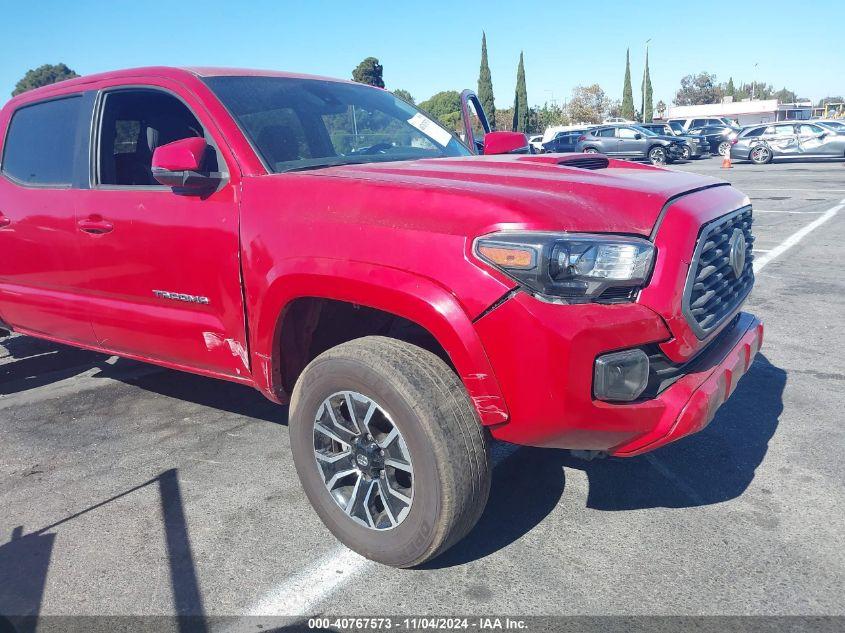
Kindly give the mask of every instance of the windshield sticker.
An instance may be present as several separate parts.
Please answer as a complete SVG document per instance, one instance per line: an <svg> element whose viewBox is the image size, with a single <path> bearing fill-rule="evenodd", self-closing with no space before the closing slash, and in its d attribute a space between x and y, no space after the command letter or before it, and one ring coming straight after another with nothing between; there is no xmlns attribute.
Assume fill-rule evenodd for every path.
<svg viewBox="0 0 845 633"><path fill-rule="evenodd" d="M408 123L436 142L443 147L447 146L452 138L451 134L423 114L419 112L409 119Z"/></svg>

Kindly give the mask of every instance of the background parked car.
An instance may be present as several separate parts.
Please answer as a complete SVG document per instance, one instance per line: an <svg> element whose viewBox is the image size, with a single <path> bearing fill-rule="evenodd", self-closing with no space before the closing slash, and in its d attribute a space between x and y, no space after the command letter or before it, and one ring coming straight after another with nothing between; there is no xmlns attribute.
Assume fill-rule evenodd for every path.
<svg viewBox="0 0 845 633"><path fill-rule="evenodd" d="M832 131L838 134L845 134L845 122L837 120L827 119L820 120L813 120L808 123L813 123L819 125Z"/></svg>
<svg viewBox="0 0 845 633"><path fill-rule="evenodd" d="M644 123L639 126L656 134L666 136L675 136L684 140L684 148L683 159L688 160L698 158L702 158L710 154L710 148L708 143L704 140L700 138L677 132L665 123Z"/></svg>
<svg viewBox="0 0 845 633"><path fill-rule="evenodd" d="M730 151L731 159L748 160L758 164L766 164L777 158L788 158L805 157L809 158L830 157L845 158L845 136L837 134L817 124L804 122L800 123L780 123L746 127L733 142Z"/></svg>
<svg viewBox="0 0 845 633"><path fill-rule="evenodd" d="M602 153L609 156L637 159L647 159L653 164L666 164L682 158L684 143L681 138L658 135L637 125L616 125L614 126L603 126L589 130L578 139L576 150L588 153Z"/></svg>
<svg viewBox="0 0 845 633"><path fill-rule="evenodd" d="M695 128L711 125L716 125L732 127L737 126L736 122L728 117L699 117L697 118L674 118L667 121L670 125L674 122L679 124L684 130L689 130Z"/></svg>
<svg viewBox="0 0 845 633"><path fill-rule="evenodd" d="M590 129L588 128L573 130L558 133L552 140L542 144L543 151L549 153L557 153L576 152L579 139Z"/></svg>
<svg viewBox="0 0 845 633"><path fill-rule="evenodd" d="M731 146L731 141L738 136L741 129L722 125L708 125L703 127L693 128L688 131L689 135L700 139L707 144L711 153L724 156Z"/></svg>
<svg viewBox="0 0 845 633"><path fill-rule="evenodd" d="M543 135L542 134L538 135L534 135L528 138L529 144L533 147L535 151L539 152L543 151L542 141Z"/></svg>

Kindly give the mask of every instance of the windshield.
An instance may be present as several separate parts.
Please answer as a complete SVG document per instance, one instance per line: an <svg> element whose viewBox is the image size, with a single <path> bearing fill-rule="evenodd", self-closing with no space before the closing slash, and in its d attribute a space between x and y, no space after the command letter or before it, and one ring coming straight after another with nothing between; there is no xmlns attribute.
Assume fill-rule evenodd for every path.
<svg viewBox="0 0 845 633"><path fill-rule="evenodd" d="M647 136L654 136L658 135L657 133L649 129L639 126L635 125L633 126L629 126L631 127L637 131Z"/></svg>
<svg viewBox="0 0 845 633"><path fill-rule="evenodd" d="M206 77L205 82L232 114L269 169L276 173L340 165L462 156L470 155L469 150L446 129L415 108L386 91L355 84L305 78L236 76Z"/></svg>

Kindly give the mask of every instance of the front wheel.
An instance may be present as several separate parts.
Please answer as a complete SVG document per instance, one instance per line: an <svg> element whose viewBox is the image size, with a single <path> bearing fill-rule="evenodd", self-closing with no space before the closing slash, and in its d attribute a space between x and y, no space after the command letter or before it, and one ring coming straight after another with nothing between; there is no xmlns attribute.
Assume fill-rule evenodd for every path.
<svg viewBox="0 0 845 633"><path fill-rule="evenodd" d="M371 336L344 343L323 353L308 365L293 388L290 410L290 434L294 463L306 494L325 525L344 544L367 558L396 567L412 567L435 557L462 539L477 522L486 504L490 485L490 461L486 434L458 377L442 360L430 352L396 339Z"/></svg>
<svg viewBox="0 0 845 633"><path fill-rule="evenodd" d="M690 160L691 158L691 150L689 146L684 146L682 152L682 156L683 160Z"/></svg>
<svg viewBox="0 0 845 633"><path fill-rule="evenodd" d="M598 153L598 150L594 148L590 147L583 149L583 153L594 154Z"/></svg>
<svg viewBox="0 0 845 633"><path fill-rule="evenodd" d="M667 156L666 152L664 148L660 146L655 146L650 149L648 153L648 157L650 161L653 165L665 165L667 161Z"/></svg>
<svg viewBox="0 0 845 633"><path fill-rule="evenodd" d="M770 163L772 160L772 153L770 149L763 145L759 145L751 149L750 158L753 163L760 165Z"/></svg>
<svg viewBox="0 0 845 633"><path fill-rule="evenodd" d="M718 154L721 156L725 156L729 151L731 146L730 142L726 141L721 141L718 146Z"/></svg>

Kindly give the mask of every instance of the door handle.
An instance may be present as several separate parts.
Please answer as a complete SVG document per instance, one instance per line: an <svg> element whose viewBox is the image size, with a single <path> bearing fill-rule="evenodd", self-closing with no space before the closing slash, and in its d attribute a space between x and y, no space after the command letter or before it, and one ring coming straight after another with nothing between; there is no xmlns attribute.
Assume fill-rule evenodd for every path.
<svg viewBox="0 0 845 633"><path fill-rule="evenodd" d="M114 225L100 216L90 216L89 218L81 220L78 223L79 228L84 232L97 235L109 233L114 229Z"/></svg>

